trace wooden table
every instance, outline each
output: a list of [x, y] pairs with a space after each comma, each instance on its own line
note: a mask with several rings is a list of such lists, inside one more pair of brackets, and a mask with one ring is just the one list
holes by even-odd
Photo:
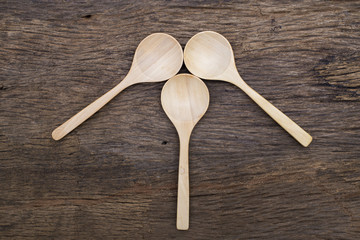
[[[358, 1], [258, 1], [121, 1], [117, 3], [108, 1], [31, 1], [22, 0], [0, 2], [0, 239], [301, 239], [360, 239], [360, 233], [360, 5]], [[51, 131], [77, 112], [117, 84], [129, 70], [136, 47], [143, 38], [154, 32], [170, 33], [184, 46], [190, 37], [202, 30], [212, 30], [223, 34], [232, 44], [239, 72], [247, 83], [312, 135], [315, 140], [305, 149], [281, 128], [238, 88], [225, 82], [206, 81], [211, 97], [209, 110], [193, 131], [190, 149], [190, 231], [177, 231], [175, 227], [179, 141], [175, 129], [162, 110], [160, 96], [163, 83], [148, 83], [131, 86], [61, 141], [51, 140]], [[180, 72], [188, 72], [184, 66]]]

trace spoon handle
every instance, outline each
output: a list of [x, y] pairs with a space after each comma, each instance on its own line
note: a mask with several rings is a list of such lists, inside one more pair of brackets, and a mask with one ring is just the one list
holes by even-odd
[[273, 119], [282, 127], [303, 146], [306, 147], [311, 143], [312, 139], [311, 135], [310, 135], [303, 129], [283, 113], [254, 90], [244, 82], [238, 81], [233, 83], [240, 88], [252, 99]]
[[100, 109], [119, 93], [128, 86], [130, 86], [124, 80], [119, 83], [119, 84], [99, 98], [79, 112], [71, 118], [61, 125], [55, 129], [52, 133], [52, 138], [55, 140], [59, 140], [65, 136], [86, 120], [90, 117]]
[[176, 224], [178, 230], [188, 230], [189, 226], [189, 169], [188, 165], [189, 137], [180, 137], [180, 153], [179, 162], [178, 185], [178, 189], [177, 212], [177, 220]]

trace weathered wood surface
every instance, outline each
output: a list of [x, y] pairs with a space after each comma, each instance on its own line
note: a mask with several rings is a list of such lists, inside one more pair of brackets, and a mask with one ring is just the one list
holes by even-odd
[[[356, 1], [192, 1], [122, 1], [118, 3], [107, 1], [0, 1], [0, 239], [185, 239], [359, 239], [360, 235], [360, 24], [360, 3]], [[140, 84], [130, 87], [59, 143], [51, 139], [52, 130], [119, 82], [129, 70], [136, 47], [143, 38], [152, 32], [165, 32], [175, 36], [183, 46], [191, 36], [202, 30], [218, 31], [228, 38], [233, 47], [239, 71], [246, 82], [311, 134], [315, 140], [305, 149], [282, 129], [242, 92], [234, 86], [223, 82], [206, 81], [212, 99], [208, 111], [193, 132], [190, 149], [190, 231], [176, 231], [175, 224], [179, 141], [174, 128], [161, 108], [160, 94], [163, 83]]]

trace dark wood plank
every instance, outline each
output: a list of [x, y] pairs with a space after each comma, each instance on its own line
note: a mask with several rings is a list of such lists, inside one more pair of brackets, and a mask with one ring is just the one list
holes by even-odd
[[[360, 5], [358, 1], [244, 1], [122, 1], [118, 2], [88, 1], [19, 1], [0, 2], [0, 239], [7, 239], [237, 239], [360, 239], [360, 136], [359, 132], [360, 72]], [[129, 70], [136, 47], [145, 36], [154, 32], [165, 32], [175, 36], [183, 46], [191, 36], [202, 30], [218, 31], [231, 41], [239, 71], [246, 82], [311, 134], [315, 141], [307, 148], [303, 148], [236, 87], [224, 82], [206, 81], [211, 95], [210, 108], [193, 132], [190, 150], [190, 176], [191, 210], [189, 231], [177, 231], [175, 227], [178, 155], [178, 139], [174, 128], [162, 110], [160, 102], [162, 83], [141, 84], [130, 87], [73, 132], [59, 142], [52, 141], [50, 134], [52, 130], [119, 82]]]

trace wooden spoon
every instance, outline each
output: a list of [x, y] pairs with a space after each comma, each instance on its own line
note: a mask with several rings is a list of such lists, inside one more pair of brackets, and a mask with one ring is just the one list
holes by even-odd
[[241, 89], [252, 99], [271, 117], [302, 145], [306, 147], [311, 143], [312, 139], [310, 135], [294, 122], [269, 102], [245, 83], [243, 79], [240, 76], [236, 68], [233, 52], [230, 44], [227, 39], [220, 34], [212, 31], [205, 31], [194, 35], [186, 44], [184, 52], [184, 61], [186, 66], [191, 73], [201, 78], [212, 80], [221, 80], [229, 82], [237, 86]]
[[134, 84], [144, 82], [157, 82], [167, 80], [176, 74], [181, 68], [183, 61], [183, 53], [182, 48], [176, 39], [167, 34], [161, 33], [154, 33], [142, 40], [136, 50], [131, 68], [127, 75], [119, 84], [102, 96], [75, 115], [53, 131], [52, 136], [54, 140], [58, 140], [62, 138], [95, 113], [119, 93], [126, 88]]
[[182, 230], [187, 230], [189, 227], [189, 180], [188, 157], [189, 142], [191, 133], [196, 124], [206, 112], [209, 104], [209, 93], [207, 88], [203, 81], [193, 75], [187, 74], [180, 74], [173, 77], [164, 85], [161, 95], [161, 101], [163, 109], [176, 128], [179, 136], [180, 144], [179, 169], [178, 180], [178, 192], [177, 215], [177, 229]]

